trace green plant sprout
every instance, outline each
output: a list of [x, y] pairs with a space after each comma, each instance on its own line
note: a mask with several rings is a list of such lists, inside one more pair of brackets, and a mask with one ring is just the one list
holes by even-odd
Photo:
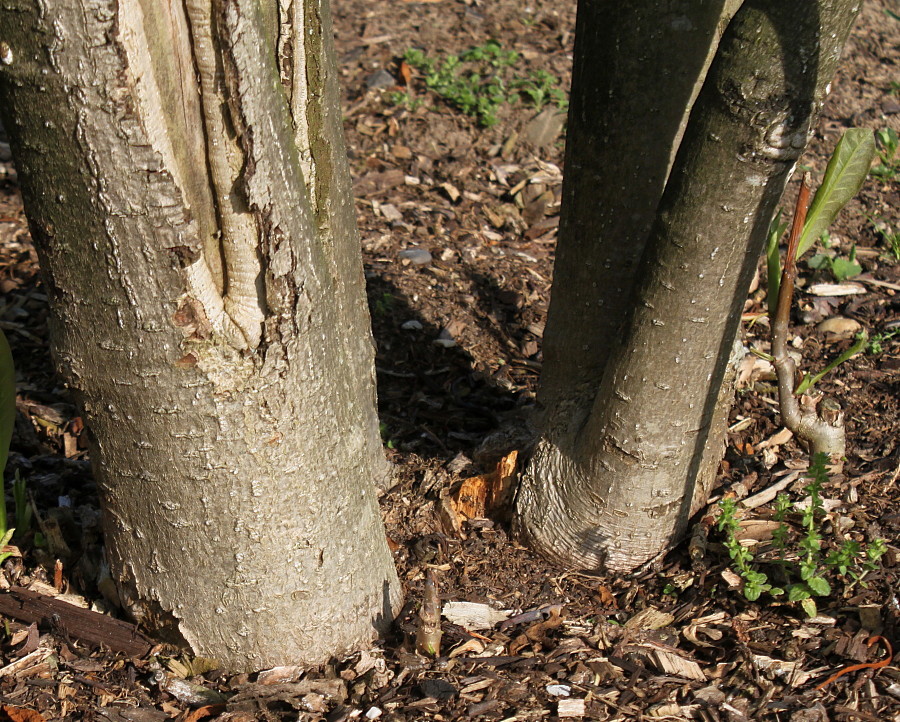
[[16, 469], [13, 485], [13, 494], [16, 525], [15, 529], [17, 530], [19, 535], [27, 533], [32, 527], [33, 508], [31, 500], [28, 499], [26, 481], [20, 477], [18, 469]]
[[[828, 577], [839, 576], [846, 579], [849, 586], [861, 582], [866, 573], [875, 569], [888, 548], [882, 539], [874, 539], [865, 548], [857, 541], [845, 539], [825, 556], [822, 552], [822, 526], [826, 516], [821, 492], [827, 480], [828, 457], [824, 454], [815, 454], [808, 472], [809, 483], [803, 489], [809, 497], [807, 505], [792, 504], [787, 494], [782, 492], [776, 497], [774, 518], [779, 524], [773, 533], [772, 544], [775, 556], [769, 563], [776, 565], [785, 581], [784, 588], [771, 585], [767, 574], [759, 569], [760, 564], [750, 549], [741, 544], [736, 535], [740, 526], [737, 515], [737, 505], [734, 499], [726, 498], [719, 502], [720, 514], [717, 524], [718, 529], [724, 533], [724, 545], [734, 563], [735, 570], [744, 582], [743, 594], [750, 602], [759, 599], [764, 592], [776, 597], [787, 593], [788, 602], [797, 602], [809, 617], [815, 617], [818, 611], [815, 599], [832, 595], [832, 584]], [[787, 523], [787, 516], [791, 511], [800, 512], [801, 536], [792, 544], [791, 530]]]
[[863, 268], [856, 262], [856, 244], [852, 245], [849, 255], [846, 259], [831, 250], [830, 234], [826, 231], [823, 235], [821, 240], [826, 252], [818, 253], [807, 261], [807, 265], [814, 270], [826, 269], [840, 283], [861, 273]]
[[734, 563], [737, 572], [744, 582], [743, 593], [747, 601], [756, 601], [765, 592], [769, 592], [774, 596], [779, 596], [784, 593], [784, 589], [776, 588], [768, 583], [768, 578], [766, 574], [753, 567], [754, 554], [735, 537], [740, 526], [736, 515], [737, 507], [734, 498], [724, 498], [719, 503], [721, 512], [717, 524], [718, 529], [725, 533], [724, 545]]
[[900, 231], [895, 230], [882, 219], [877, 219], [873, 217], [869, 216], [871, 223], [876, 234], [880, 237], [895, 260], [900, 262]]
[[421, 50], [412, 47], [404, 53], [403, 60], [423, 74], [426, 87], [465, 114], [475, 118], [485, 128], [498, 123], [497, 112], [503, 104], [514, 102], [523, 96], [529, 98], [534, 106], [539, 109], [549, 102], [555, 102], [559, 108], [565, 108], [568, 102], [565, 91], [558, 87], [558, 79], [546, 71], [534, 71], [525, 76], [515, 74], [513, 68], [521, 61], [517, 51], [503, 49], [499, 43], [493, 40], [457, 55], [447, 55], [441, 60], [430, 58]]
[[[843, 207], [857, 194], [865, 181], [875, 153], [875, 141], [871, 130], [851, 128], [847, 130], [838, 143], [828, 163], [823, 180], [812, 201], [796, 242], [796, 251], [793, 259], [785, 259], [785, 266], [789, 260], [795, 262], [818, 240], [825, 237], [827, 245], [827, 230]], [[768, 282], [767, 300], [769, 316], [774, 322], [777, 318], [781, 278], [784, 269], [779, 253], [779, 241], [787, 227], [780, 210], [771, 223], [767, 240], [766, 259]], [[821, 253], [809, 263], [814, 267], [828, 266], [837, 280], [843, 280], [862, 271], [861, 267], [855, 262], [855, 246], [848, 259], [830, 257]], [[813, 375], [807, 373], [794, 391], [795, 397], [809, 390], [829, 372], [865, 347], [868, 337], [863, 336], [821, 372]], [[773, 356], [753, 351], [767, 360], [773, 361]], [[789, 309], [783, 309], [785, 319]]]
[[887, 127], [876, 131], [877, 149], [879, 163], [870, 169], [871, 174], [875, 177], [887, 182], [893, 181], [900, 172], [900, 157], [897, 152], [900, 147], [900, 139], [894, 128]]
[[876, 355], [882, 353], [884, 349], [883, 347], [884, 343], [890, 340], [900, 332], [900, 327], [897, 327], [875, 334], [870, 338], [866, 348], [866, 352], [872, 355]]

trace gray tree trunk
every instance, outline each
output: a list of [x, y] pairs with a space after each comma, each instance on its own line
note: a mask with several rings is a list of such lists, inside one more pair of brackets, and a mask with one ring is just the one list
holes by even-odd
[[[568, 211], [560, 228], [560, 251], [546, 336], [545, 369], [548, 381], [540, 397], [546, 409], [543, 432], [521, 484], [517, 500], [518, 528], [534, 547], [570, 566], [626, 572], [662, 552], [680, 539], [691, 513], [703, 502], [721, 456], [723, 383], [746, 294], [775, 206], [810, 132], [858, 7], [846, 0], [799, 3], [776, 0], [746, 0], [730, 22], [693, 109], [658, 208], [649, 189], [665, 181], [661, 151], [647, 169], [633, 174], [614, 142], [633, 131], [633, 115], [622, 120], [595, 101], [597, 81], [586, 80], [592, 73], [617, 76], [619, 69], [611, 62], [584, 63], [603, 49], [590, 43], [580, 16], [571, 115], [573, 132], [580, 124], [597, 123], [603, 131], [570, 135], [566, 171]], [[582, 158], [601, 166], [608, 152], [623, 184], [597, 189], [595, 177], [578, 169]], [[656, 209], [633, 292], [614, 277], [621, 267], [627, 280], [649, 209]], [[657, 72], [644, 73], [644, 94], [656, 97], [670, 91]], [[672, 45], [679, 34], [671, 22], [656, 44]], [[625, 199], [640, 198], [633, 229]], [[582, 3], [578, 14], [591, 16], [590, 3]], [[584, 134], [595, 139], [584, 147], [578, 145]], [[612, 88], [625, 81], [604, 80]], [[567, 389], [566, 376], [577, 383]], [[609, 260], [595, 254], [601, 247]]]
[[248, 0], [187, 0], [184, 4], [139, 0], [8, 0], [0, 10], [0, 97], [51, 305], [53, 348], [64, 377], [84, 412], [92, 438], [92, 465], [101, 490], [108, 556], [122, 602], [131, 613], [159, 634], [236, 670], [290, 663], [313, 664], [367, 642], [391, 622], [401, 594], [380, 520], [374, 485], [386, 472], [375, 415], [374, 367], [356, 225], [342, 138], [328, 0], [264, 5]]

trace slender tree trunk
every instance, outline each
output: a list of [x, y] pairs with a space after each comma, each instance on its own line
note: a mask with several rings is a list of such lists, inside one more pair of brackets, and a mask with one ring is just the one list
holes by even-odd
[[[548, 434], [564, 434], [584, 422], [603, 373], [609, 351], [627, 313], [638, 266], [693, 99], [698, 92], [719, 38], [740, 0], [680, 0], [670, 3], [642, 2], [627, 3], [603, 0], [578, 3], [572, 90], [568, 125], [560, 237], [554, 271], [553, 295], [544, 340], [544, 363], [539, 398]], [[575, 312], [581, 323], [569, 322]]]
[[0, 11], [0, 92], [26, 206], [51, 303], [53, 348], [60, 368], [89, 424], [94, 472], [100, 486], [110, 564], [124, 607], [157, 633], [235, 670], [320, 661], [366, 642], [390, 623], [401, 595], [379, 517], [374, 482], [386, 473], [375, 416], [374, 365], [352, 198], [342, 139], [327, 0], [261, 6], [251, 0], [192, 0], [172, 4], [146, 0], [9, 0]]
[[[601, 360], [568, 407], [559, 407], [564, 394], [555, 385], [544, 391], [544, 404], [558, 413], [585, 403], [587, 408], [567, 425], [552, 416], [524, 477], [517, 501], [518, 527], [536, 548], [570, 566], [628, 571], [671, 546], [682, 534], [692, 511], [702, 501], [719, 458], [721, 433], [710, 434], [724, 397], [722, 386], [747, 290], [773, 213], [791, 171], [805, 144], [858, 7], [854, 2], [785, 2], [781, 0], [747, 0], [729, 24], [692, 113], [654, 221], [637, 279], [622, 332], [606, 337], [607, 349], [586, 348]], [[547, 338], [587, 337], [592, 331], [578, 293], [592, 284], [587, 269], [564, 296], [554, 296]], [[597, 226], [572, 222], [561, 227], [560, 256], [591, 244], [592, 234], [609, 232], [599, 207]], [[595, 193], [589, 179], [570, 191], [571, 195]], [[572, 145], [567, 157], [592, 155]], [[579, 95], [573, 99], [573, 113], [584, 104]], [[632, 192], [628, 187], [616, 189], [624, 197]], [[627, 291], [613, 286], [613, 298]], [[621, 243], [628, 244], [631, 236], [623, 233]], [[547, 364], [563, 362], [548, 355]]]

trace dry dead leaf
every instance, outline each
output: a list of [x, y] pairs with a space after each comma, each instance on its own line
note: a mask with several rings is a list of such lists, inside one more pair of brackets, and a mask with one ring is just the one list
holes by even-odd
[[752, 661], [754, 666], [761, 671], [770, 676], [778, 677], [793, 687], [802, 686], [810, 679], [812, 675], [802, 670], [798, 662], [781, 660], [763, 655], [752, 655]]
[[449, 652], [449, 658], [453, 658], [468, 653], [475, 655], [481, 654], [485, 649], [484, 643], [480, 640], [473, 637], [463, 642]]
[[179, 722], [194, 722], [223, 713], [226, 708], [226, 704], [216, 704], [214, 705], [207, 705], [188, 712], [186, 714], [183, 718], [179, 718]]
[[45, 722], [45, 717], [36, 711], [24, 708], [15, 707], [7, 705], [3, 705], [0, 709], [10, 722]]

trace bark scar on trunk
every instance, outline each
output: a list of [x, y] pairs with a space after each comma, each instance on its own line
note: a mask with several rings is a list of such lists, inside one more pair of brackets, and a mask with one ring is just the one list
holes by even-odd
[[258, 255], [258, 228], [245, 200], [238, 190], [238, 181], [243, 171], [244, 157], [237, 140], [235, 129], [227, 114], [228, 105], [221, 60], [214, 38], [211, 0], [189, 0], [185, 5], [193, 38], [194, 63], [198, 74], [207, 146], [207, 163], [219, 222], [220, 246], [224, 261], [224, 293], [217, 292], [206, 260], [202, 257], [186, 269], [189, 290], [204, 306], [213, 328], [220, 332], [237, 349], [255, 349], [260, 343], [264, 314], [257, 286], [261, 265]]

